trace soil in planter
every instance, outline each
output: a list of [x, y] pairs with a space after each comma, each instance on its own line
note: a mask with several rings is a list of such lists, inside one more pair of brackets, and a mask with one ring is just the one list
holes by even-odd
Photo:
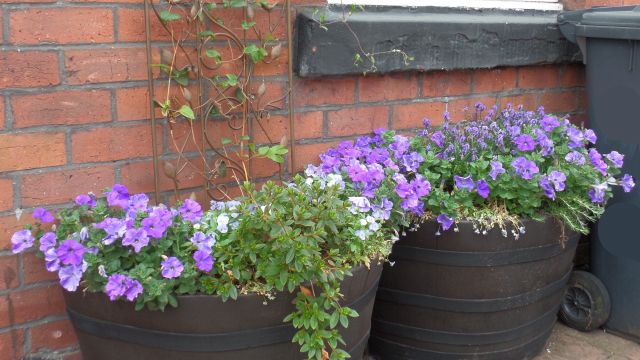
[[[256, 295], [240, 295], [237, 301], [230, 300], [224, 303], [218, 296], [180, 296], [178, 308], [168, 308], [163, 312], [135, 311], [132, 304], [123, 302], [110, 302], [105, 294], [83, 294], [79, 292], [65, 294], [68, 314], [76, 330], [84, 360], [208, 360], [303, 359], [298, 345], [291, 342], [296, 329], [282, 321], [293, 309], [293, 295], [286, 293], [278, 294], [275, 300], [266, 302], [263, 297]], [[382, 266], [377, 265], [370, 268], [360, 267], [353, 272], [354, 277], [347, 277], [340, 288], [345, 297], [343, 303], [359, 312], [359, 317], [351, 319], [348, 328], [341, 331], [346, 344], [345, 348], [355, 360], [362, 359], [369, 335], [374, 298]]]
[[459, 224], [460, 232], [448, 231], [436, 236], [438, 225], [432, 222], [423, 224], [417, 232], [410, 232], [395, 245], [392, 254], [393, 266], [385, 265], [374, 309], [372, 333], [370, 344], [371, 352], [380, 359], [531, 359], [543, 349], [551, 333], [570, 273], [579, 236], [571, 232], [565, 233], [559, 224], [549, 220], [543, 223], [530, 221], [525, 223], [526, 232], [516, 241], [511, 234], [506, 238], [496, 229], [485, 235], [475, 234], [470, 224]]

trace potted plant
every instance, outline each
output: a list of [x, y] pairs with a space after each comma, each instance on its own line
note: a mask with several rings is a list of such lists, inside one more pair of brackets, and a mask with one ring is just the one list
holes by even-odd
[[232, 201], [214, 202], [207, 212], [195, 201], [187, 199], [176, 207], [151, 205], [145, 194], [130, 195], [125, 186], [116, 184], [99, 199], [91, 194], [77, 196], [74, 207], [59, 211], [56, 216], [42, 208], [35, 211], [36, 224], [18, 232], [12, 238], [13, 252], [18, 253], [36, 246], [48, 270], [57, 272], [63, 288], [69, 316], [76, 330], [84, 359], [298, 359], [302, 357], [325, 359], [361, 358], [368, 339], [371, 313], [382, 262], [391, 249], [388, 231], [380, 228], [380, 220], [353, 206], [344, 195], [344, 185], [338, 175], [323, 183], [298, 176], [284, 186], [269, 182], [258, 190], [248, 182], [243, 185], [243, 196]]
[[[591, 146], [597, 141], [595, 132], [571, 124], [568, 119], [545, 114], [542, 108], [534, 112], [509, 106], [500, 112], [496, 107], [487, 111], [483, 104], [476, 104], [474, 120], [451, 123], [446, 113], [441, 127], [432, 127], [425, 118], [425, 129], [412, 139], [390, 132], [378, 131], [376, 136], [331, 150], [321, 156], [323, 172], [348, 174], [349, 188], [373, 199], [383, 196], [393, 203], [396, 224], [412, 226], [393, 247], [390, 265], [385, 267], [376, 301], [371, 349], [384, 359], [431, 358], [530, 358], [543, 348], [551, 332], [570, 272], [579, 233], [587, 234], [590, 223], [602, 214], [606, 200], [611, 198], [611, 185], [620, 185], [627, 192], [634, 187], [633, 177], [626, 174], [618, 179], [624, 156], [616, 151], [603, 155]], [[377, 163], [384, 168], [383, 181], [371, 183], [367, 174]]]

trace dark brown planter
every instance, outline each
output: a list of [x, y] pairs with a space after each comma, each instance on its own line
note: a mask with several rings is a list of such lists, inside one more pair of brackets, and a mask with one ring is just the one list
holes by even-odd
[[[283, 320], [294, 308], [292, 302], [295, 296], [288, 293], [279, 293], [275, 300], [266, 302], [260, 295], [241, 295], [236, 301], [230, 300], [224, 303], [218, 296], [180, 296], [178, 308], [167, 308], [164, 312], [136, 311], [131, 303], [109, 301], [106, 295], [76, 292], [65, 294], [67, 310], [76, 331], [84, 360], [176, 360], [299, 359], [303, 358], [298, 345], [290, 342], [296, 330], [289, 324], [284, 324]], [[374, 298], [382, 266], [377, 265], [370, 268], [359, 267], [342, 284], [341, 291], [345, 296], [344, 303], [358, 311], [361, 316], [351, 319], [348, 329], [343, 329], [342, 334], [347, 344], [345, 348], [355, 359], [361, 359], [369, 336]]]
[[409, 233], [393, 246], [392, 256], [393, 266], [385, 265], [376, 300], [370, 345], [371, 352], [383, 360], [401, 359], [530, 359], [543, 349], [551, 333], [572, 267], [572, 263], [579, 236], [572, 232], [564, 233], [561, 226], [552, 220], [544, 222], [525, 221], [526, 233], [516, 240], [511, 235], [505, 239], [499, 230], [493, 230], [486, 235], [475, 234], [468, 223], [459, 224], [460, 232], [449, 230], [436, 237], [437, 224], [433, 222], [424, 223], [418, 231]]

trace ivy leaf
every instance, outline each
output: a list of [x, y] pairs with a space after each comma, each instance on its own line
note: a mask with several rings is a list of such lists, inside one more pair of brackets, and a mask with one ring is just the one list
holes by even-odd
[[195, 115], [193, 111], [190, 106], [186, 105], [182, 105], [178, 112], [185, 117], [191, 120], [195, 120]]
[[216, 64], [217, 63], [221, 60], [221, 53], [214, 49], [208, 49], [206, 52], [206, 56], [212, 58], [216, 60]]
[[248, 23], [245, 21], [243, 21], [241, 25], [244, 30], [248, 30], [252, 27], [255, 26], [256, 22], [254, 21], [252, 21]]
[[166, 23], [166, 22], [175, 21], [181, 19], [181, 15], [174, 13], [171, 12], [167, 10], [162, 10], [159, 15], [161, 20]]

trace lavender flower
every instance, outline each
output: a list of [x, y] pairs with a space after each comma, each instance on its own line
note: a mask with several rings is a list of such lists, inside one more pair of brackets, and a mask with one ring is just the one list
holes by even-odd
[[545, 195], [546, 196], [551, 199], [554, 200], [556, 199], [555, 190], [548, 178], [547, 176], [542, 176], [539, 181], [539, 184], [543, 190]]
[[592, 144], [596, 144], [597, 138], [597, 137], [595, 133], [592, 129], [585, 129], [583, 134], [584, 138]]
[[115, 184], [112, 189], [112, 190], [106, 193], [107, 200], [108, 206], [115, 206], [120, 207], [125, 210], [129, 204], [129, 193], [127, 188], [123, 185], [119, 184]]
[[409, 145], [409, 140], [407, 137], [399, 135], [395, 135], [394, 139], [395, 141], [389, 147], [394, 153], [396, 157], [396, 158], [400, 158], [409, 149], [410, 143]]
[[27, 249], [32, 247], [35, 239], [32, 234], [30, 230], [21, 230], [13, 234], [11, 238], [12, 248], [12, 253], [16, 254], [20, 253]]
[[417, 174], [414, 180], [411, 181], [411, 185], [413, 186], [413, 191], [416, 195], [420, 197], [427, 196], [429, 193], [431, 189], [431, 185], [422, 175], [418, 174]]
[[146, 194], [140, 193], [142, 194], [136, 194], [130, 197], [129, 202], [128, 209], [133, 210], [135, 214], [136, 213], [140, 211], [146, 211], [148, 206], [149, 200], [148, 196]]
[[228, 226], [230, 218], [229, 217], [226, 213], [221, 213], [223, 214], [218, 215], [216, 222], [217, 222], [217, 230], [222, 233], [227, 233], [228, 231]]
[[608, 190], [608, 185], [605, 181], [604, 183], [598, 184], [593, 186], [588, 192], [589, 197], [590, 197], [592, 202], [597, 203], [603, 203], [605, 200], [606, 190]]
[[57, 244], [57, 238], [55, 233], [51, 232], [47, 232], [41, 237], [39, 241], [40, 243], [39, 250], [43, 252], [43, 253], [47, 251], [49, 249], [53, 247]]
[[141, 224], [149, 236], [154, 238], [159, 239], [163, 237], [166, 231], [171, 225], [173, 221], [173, 216], [172, 212], [163, 205], [153, 207], [148, 217], [142, 220]]
[[616, 151], [611, 151], [610, 153], [606, 155], [607, 159], [612, 163], [615, 168], [622, 168], [624, 163], [624, 155]]
[[550, 116], [546, 115], [548, 116], [545, 116], [541, 119], [540, 124], [543, 130], [547, 132], [549, 132], [553, 131], [556, 127], [560, 126], [560, 123], [556, 117]]
[[515, 169], [517, 174], [522, 178], [526, 180], [530, 180], [533, 179], [533, 175], [538, 174], [539, 170], [535, 162], [528, 160], [523, 157], [518, 157], [512, 161], [511, 166]]
[[635, 183], [633, 178], [632, 176], [628, 174], [624, 174], [624, 175], [620, 181], [620, 184], [623, 188], [624, 192], [629, 192], [635, 187]]
[[111, 301], [114, 301], [124, 294], [127, 289], [127, 276], [120, 274], [113, 274], [108, 277], [107, 283], [105, 286], [105, 292]]
[[148, 245], [149, 241], [149, 238], [146, 231], [142, 228], [134, 228], [126, 230], [124, 237], [122, 241], [122, 245], [129, 246], [133, 246], [135, 253], [139, 253], [142, 248]]
[[47, 271], [52, 272], [58, 271], [61, 267], [59, 258], [58, 258], [56, 250], [53, 246], [52, 248], [47, 249], [44, 253], [45, 266], [47, 270]]
[[595, 149], [593, 148], [589, 150], [589, 155], [592, 165], [604, 176], [608, 175], [607, 174], [608, 166], [604, 160], [602, 159], [602, 155]]
[[179, 209], [180, 214], [184, 220], [194, 223], [199, 221], [202, 217], [203, 213], [202, 209], [199, 203], [190, 199], [186, 199], [183, 204]]
[[82, 195], [78, 195], [75, 199], [75, 203], [79, 206], [87, 206], [88, 208], [92, 208], [96, 206], [96, 202], [95, 197], [85, 194], [80, 194]]
[[211, 271], [214, 262], [213, 258], [209, 252], [201, 250], [197, 250], [193, 255], [194, 260], [197, 268], [202, 271], [207, 272]]
[[81, 265], [83, 260], [83, 256], [85, 252], [84, 246], [76, 241], [71, 239], [63, 241], [56, 251], [56, 254], [60, 260], [62, 264], [67, 265]]
[[454, 222], [453, 219], [452, 219], [445, 214], [440, 214], [436, 219], [437, 222], [441, 224], [442, 228], [446, 231], [447, 230], [452, 226]]
[[382, 220], [387, 220], [390, 218], [392, 207], [393, 209], [393, 203], [385, 197], [384, 196], [381, 200], [381, 204], [372, 206], [372, 213], [373, 217]]
[[568, 143], [569, 148], [579, 148], [584, 146], [583, 141], [584, 141], [584, 137], [583, 133], [579, 129], [572, 127], [567, 127], [566, 132], [567, 135], [569, 140], [569, 145]]
[[490, 188], [487, 182], [483, 179], [477, 181], [477, 191], [478, 195], [485, 199], [487, 199], [490, 193]]
[[415, 152], [411, 152], [411, 153], [403, 155], [402, 160], [402, 162], [406, 170], [406, 171], [413, 172], [417, 171], [417, 170], [420, 165], [424, 160], [424, 159], [419, 153]]
[[360, 212], [366, 212], [370, 211], [371, 207], [370, 200], [365, 197], [350, 197], [347, 199], [351, 202], [352, 208], [351, 208], [353, 213]]
[[127, 278], [126, 281], [126, 285], [127, 289], [125, 290], [124, 295], [127, 299], [129, 301], [134, 301], [143, 291], [144, 290], [142, 284], [137, 280], [131, 278]]
[[33, 219], [35, 219], [43, 223], [51, 223], [55, 221], [55, 219], [53, 215], [45, 209], [43, 208], [39, 208], [35, 209], [32, 215]]
[[212, 236], [208, 236], [202, 232], [198, 231], [193, 234], [190, 240], [196, 247], [197, 249], [202, 251], [211, 252], [213, 247], [215, 243], [215, 238]]
[[66, 290], [70, 292], [75, 291], [78, 287], [82, 278], [83, 270], [83, 265], [70, 265], [68, 266], [61, 267], [58, 273], [60, 285]]
[[565, 188], [566, 175], [563, 172], [559, 171], [553, 171], [549, 174], [548, 178], [549, 180], [553, 185], [556, 191], [563, 191]]
[[115, 218], [106, 218], [99, 223], [95, 224], [94, 227], [106, 231], [106, 236], [101, 240], [102, 244], [106, 245], [110, 245], [125, 234], [126, 230], [126, 224], [123, 220]]
[[172, 279], [170, 278], [175, 278], [179, 277], [184, 269], [183, 264], [175, 257], [169, 257], [161, 263], [161, 275], [165, 278]]
[[442, 132], [440, 131], [436, 131], [438, 132], [434, 132], [431, 136], [431, 140], [439, 147], [442, 148], [444, 145], [444, 136]]

